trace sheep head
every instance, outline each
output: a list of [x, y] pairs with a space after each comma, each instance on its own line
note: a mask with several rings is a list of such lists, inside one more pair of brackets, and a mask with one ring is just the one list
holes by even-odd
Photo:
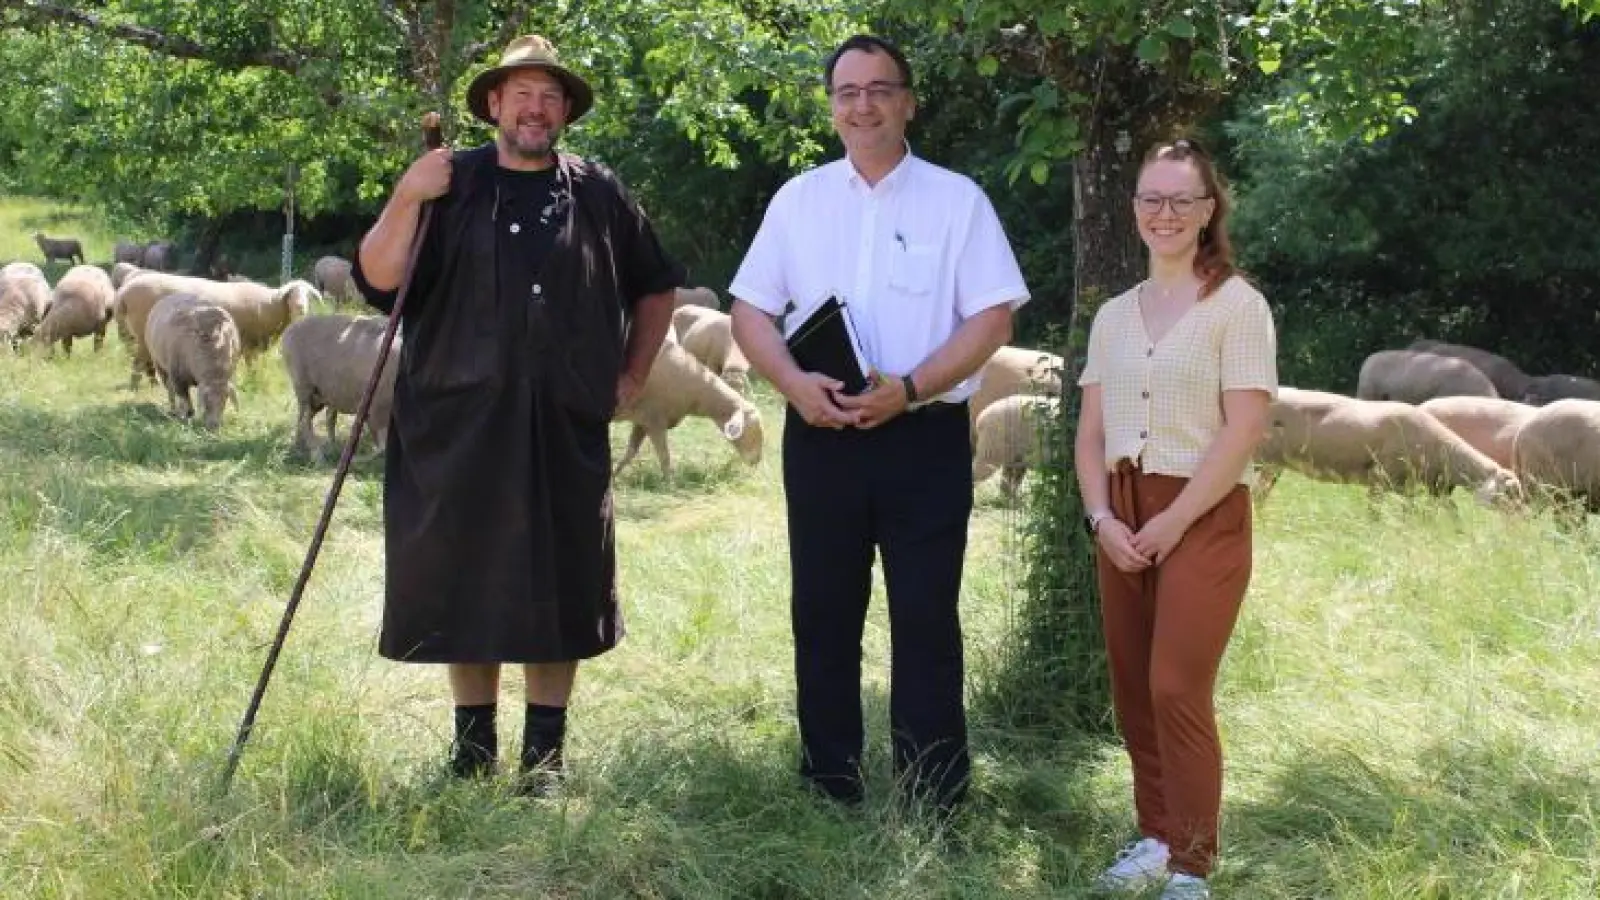
[[760, 462], [763, 444], [762, 424], [759, 412], [755, 407], [746, 405], [737, 410], [721, 427], [724, 437], [733, 444], [740, 456], [747, 464], [754, 465]]
[[1516, 474], [1507, 469], [1501, 469], [1494, 473], [1474, 490], [1474, 497], [1481, 504], [1488, 506], [1509, 506], [1521, 502], [1526, 496], [1524, 487]]
[[219, 430], [225, 406], [232, 392], [231, 384], [206, 383], [198, 386], [198, 401], [201, 413], [201, 422], [204, 428], [214, 432]]
[[287, 282], [273, 293], [273, 302], [284, 306], [286, 310], [286, 322], [292, 322], [304, 317], [309, 313], [310, 304], [313, 300], [320, 301], [322, 296], [314, 287], [304, 280], [297, 279]]

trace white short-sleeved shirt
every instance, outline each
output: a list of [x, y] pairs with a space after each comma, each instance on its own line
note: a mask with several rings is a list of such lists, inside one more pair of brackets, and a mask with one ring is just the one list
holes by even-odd
[[[1223, 423], [1221, 393], [1228, 390], [1255, 389], [1277, 394], [1276, 339], [1271, 312], [1263, 296], [1241, 277], [1233, 276], [1189, 310], [1155, 343], [1148, 338], [1139, 304], [1139, 286], [1107, 302], [1095, 315], [1080, 385], [1101, 384], [1107, 469], [1123, 458], [1138, 462], [1145, 472], [1191, 478]], [[1248, 466], [1240, 482], [1250, 481]]]
[[[791, 330], [832, 294], [844, 302], [869, 364], [888, 375], [907, 375], [951, 336], [962, 321], [1003, 302], [1019, 308], [1029, 296], [1016, 259], [990, 201], [973, 180], [907, 154], [892, 173], [870, 186], [845, 158], [792, 177], [775, 195], [728, 292], [771, 315], [781, 315], [792, 300], [796, 310], [785, 321]], [[971, 396], [978, 383], [975, 375], [933, 400], [957, 402]]]

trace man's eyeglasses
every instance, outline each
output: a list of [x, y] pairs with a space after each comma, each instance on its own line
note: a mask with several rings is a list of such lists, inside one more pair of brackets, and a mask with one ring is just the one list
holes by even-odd
[[841, 105], [853, 104], [864, 95], [874, 104], [880, 104], [889, 100], [905, 87], [904, 82], [890, 81], [872, 81], [864, 87], [852, 84], [828, 88], [827, 92], [833, 101]]
[[1177, 195], [1169, 196], [1151, 193], [1134, 195], [1136, 207], [1140, 213], [1148, 215], [1158, 215], [1164, 206], [1170, 203], [1174, 214], [1180, 217], [1185, 217], [1192, 213], [1201, 200], [1208, 199], [1210, 195], [1191, 196], [1187, 195]]

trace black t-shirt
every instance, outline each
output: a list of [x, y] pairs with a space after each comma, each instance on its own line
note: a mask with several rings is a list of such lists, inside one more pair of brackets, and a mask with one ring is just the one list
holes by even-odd
[[497, 200], [495, 218], [498, 246], [500, 293], [502, 298], [520, 297], [536, 301], [543, 299], [543, 288], [538, 283], [538, 276], [568, 215], [570, 204], [562, 202], [556, 166], [537, 171], [520, 171], [497, 167], [496, 176]]

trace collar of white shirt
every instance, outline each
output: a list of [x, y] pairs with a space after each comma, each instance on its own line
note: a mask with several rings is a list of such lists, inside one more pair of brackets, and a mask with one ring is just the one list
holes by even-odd
[[847, 185], [854, 189], [860, 189], [872, 193], [888, 193], [893, 191], [898, 184], [910, 177], [909, 173], [919, 161], [912, 151], [909, 141], [903, 141], [905, 153], [896, 166], [875, 185], [868, 185], [854, 163], [847, 155], [844, 160], [846, 165], [842, 167]]

